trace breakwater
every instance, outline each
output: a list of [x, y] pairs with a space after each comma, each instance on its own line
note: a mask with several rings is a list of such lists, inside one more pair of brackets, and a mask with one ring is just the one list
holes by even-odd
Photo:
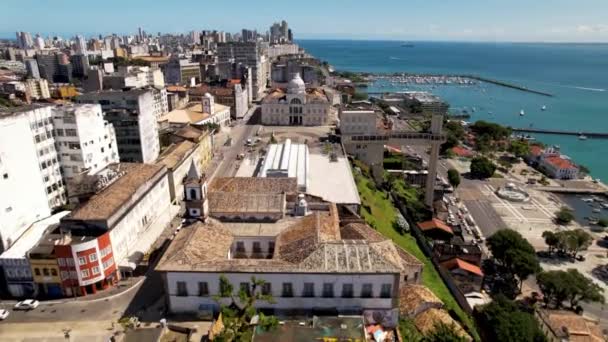
[[513, 84], [501, 81], [482, 77], [473, 75], [464, 75], [462, 76], [480, 81], [497, 85], [522, 91], [536, 94], [549, 97], [553, 97], [555, 95], [545, 92], [531, 89], [526, 87]]
[[530, 128], [512, 128], [512, 132], [533, 133], [545, 134], [566, 135], [575, 136], [579, 136], [584, 135], [582, 136], [597, 138], [608, 139], [608, 133], [594, 132], [575, 131], [559, 130], [546, 129]]

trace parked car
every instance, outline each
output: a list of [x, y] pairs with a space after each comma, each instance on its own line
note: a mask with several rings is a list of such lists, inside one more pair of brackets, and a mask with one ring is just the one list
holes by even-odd
[[0, 320], [4, 320], [5, 319], [9, 316], [9, 312], [8, 310], [0, 309]]
[[31, 310], [37, 308], [39, 304], [39, 301], [31, 299], [27, 299], [19, 302], [15, 304], [14, 309], [17, 310]]

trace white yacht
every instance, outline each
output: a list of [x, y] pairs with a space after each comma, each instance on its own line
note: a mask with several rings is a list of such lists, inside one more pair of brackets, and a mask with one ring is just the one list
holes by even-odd
[[524, 116], [525, 115], [525, 111], [522, 109], [519, 114], [520, 116]]
[[588, 138], [588, 137], [581, 133], [578, 137], [579, 140], [587, 140]]
[[541, 108], [542, 111], [546, 111], [547, 108], [546, 105], [543, 105]]

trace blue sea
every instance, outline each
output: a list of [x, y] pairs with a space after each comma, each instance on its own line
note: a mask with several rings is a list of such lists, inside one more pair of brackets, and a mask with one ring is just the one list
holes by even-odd
[[[428, 90], [440, 96], [450, 104], [452, 112], [457, 113], [466, 108], [472, 116], [470, 121], [485, 120], [522, 128], [528, 127], [579, 131], [608, 132], [608, 44], [489, 43], [439, 42], [412, 42], [413, 47], [403, 47], [404, 42], [394, 41], [301, 40], [297, 43], [311, 54], [330, 63], [336, 70], [382, 73], [406, 72], [436, 74], [471, 74], [507, 82], [553, 94], [555, 97], [547, 97], [485, 83], [474, 86], [449, 85], [436, 87], [404, 85], [395, 86], [380, 82], [369, 88], [369, 92], [381, 92], [405, 90]], [[580, 140], [575, 136], [536, 135], [537, 139], [547, 144], [559, 145], [563, 153], [568, 155], [576, 162], [590, 168], [593, 176], [608, 181], [608, 140], [596, 139]], [[518, 115], [523, 108], [525, 116]], [[546, 111], [540, 110], [543, 105], [547, 107]], [[473, 106], [477, 111], [471, 113]]]

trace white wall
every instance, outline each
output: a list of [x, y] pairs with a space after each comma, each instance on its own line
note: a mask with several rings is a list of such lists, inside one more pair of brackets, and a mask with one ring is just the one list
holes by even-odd
[[138, 115], [142, 155], [144, 163], [151, 163], [155, 162], [159, 155], [160, 149], [160, 144], [158, 132], [158, 126], [155, 108], [156, 105], [153, 92], [148, 92], [139, 97], [139, 117]]
[[[282, 274], [278, 273], [268, 274], [231, 273], [225, 275], [237, 294], [241, 282], [250, 282], [252, 276], [265, 281], [271, 283], [271, 291], [276, 303], [270, 304], [262, 301], [255, 304], [259, 307], [281, 309], [292, 309], [335, 308], [339, 310], [352, 308], [373, 309], [389, 309], [393, 307], [393, 298], [379, 298], [382, 284], [387, 283], [392, 285], [392, 294], [397, 293], [398, 276], [394, 274], [373, 274], [367, 275], [345, 274], [292, 274], [288, 273]], [[219, 293], [219, 273], [169, 272], [166, 275], [166, 289], [168, 293], [170, 311], [175, 313], [184, 312], [196, 312], [201, 304], [216, 304], [212, 296]], [[315, 283], [315, 297], [309, 298], [302, 296], [305, 281]], [[342, 298], [342, 287], [344, 283], [354, 284], [354, 298]], [[288, 282], [292, 283], [294, 297], [288, 298], [282, 296], [282, 282]], [[323, 298], [323, 283], [334, 283], [334, 298]], [[372, 298], [360, 298], [363, 283], [371, 283], [373, 287]], [[198, 282], [207, 282], [210, 295], [209, 297], [198, 297]], [[177, 296], [177, 281], [185, 281], [188, 292], [188, 297]]]
[[46, 185], [43, 180], [39, 166], [38, 153], [32, 135], [29, 122], [25, 116], [8, 116], [0, 120], [0, 236], [2, 249], [8, 248], [9, 242], [14, 243], [17, 239], [33, 222], [50, 216], [51, 212], [46, 192]]

